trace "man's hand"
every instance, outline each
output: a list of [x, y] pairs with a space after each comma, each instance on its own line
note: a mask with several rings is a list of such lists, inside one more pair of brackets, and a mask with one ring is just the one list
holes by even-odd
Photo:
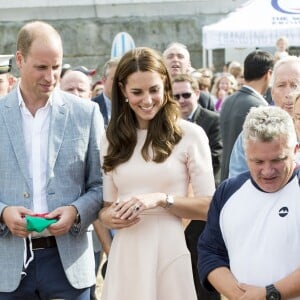
[[24, 207], [18, 206], [8, 206], [6, 207], [5, 207], [2, 213], [2, 219], [13, 235], [24, 238], [28, 236], [30, 232], [26, 230], [26, 224], [25, 215], [33, 215], [32, 211]]
[[76, 219], [77, 213], [76, 207], [71, 205], [69, 206], [65, 206], [56, 208], [55, 210], [51, 212], [46, 215], [46, 218], [50, 219], [54, 219], [54, 218], [58, 220], [56, 223], [52, 224], [47, 228], [50, 233], [55, 236], [57, 236], [62, 235], [67, 233], [73, 225]]
[[243, 295], [239, 300], [265, 300], [266, 298], [266, 291], [265, 287], [261, 287], [249, 285], [248, 284], [240, 283], [239, 286], [245, 293]]

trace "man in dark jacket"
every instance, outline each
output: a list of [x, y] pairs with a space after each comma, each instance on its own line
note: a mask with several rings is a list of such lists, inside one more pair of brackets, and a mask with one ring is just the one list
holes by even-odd
[[91, 100], [93, 101], [97, 103], [98, 103], [100, 111], [101, 111], [104, 121], [105, 128], [106, 128], [110, 119], [111, 113], [111, 101], [112, 85], [115, 73], [119, 60], [119, 58], [112, 58], [105, 63], [103, 69], [103, 74], [102, 79], [104, 88], [102, 93]]
[[[175, 99], [178, 100], [181, 110], [181, 117], [202, 127], [207, 135], [208, 136], [212, 159], [215, 180], [217, 185], [219, 181], [221, 157], [222, 153], [222, 145], [219, 122], [219, 117], [218, 113], [209, 110], [202, 107], [198, 102], [200, 92], [197, 80], [189, 74], [183, 74], [174, 76], [172, 85], [173, 93]], [[198, 275], [197, 262], [198, 258], [197, 251], [197, 241], [205, 226], [205, 221], [192, 220], [185, 230], [185, 234], [187, 245], [191, 253], [194, 281], [197, 293], [198, 299], [205, 300], [216, 300], [221, 298], [217, 293], [208, 293], [201, 287]]]
[[235, 142], [239, 134], [242, 130], [242, 128], [245, 118], [251, 107], [255, 107], [263, 105], [268, 105], [268, 103], [263, 96], [268, 89], [274, 63], [273, 55], [265, 51], [256, 50], [248, 54], [244, 62], [244, 77], [245, 83], [242, 88], [227, 98], [222, 107], [220, 114], [220, 120], [221, 132], [223, 143], [223, 154], [221, 164], [221, 182], [228, 177], [229, 169], [229, 162], [232, 149]]

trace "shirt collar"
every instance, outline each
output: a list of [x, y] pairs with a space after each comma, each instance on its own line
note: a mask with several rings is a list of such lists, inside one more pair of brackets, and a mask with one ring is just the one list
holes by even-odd
[[[26, 107], [26, 105], [22, 96], [21, 89], [20, 91], [20, 86], [19, 83], [17, 87], [18, 101], [20, 108], [21, 106]], [[47, 102], [44, 107], [46, 107], [50, 105], [51, 107], [53, 104], [53, 98], [52, 93], [49, 97]]]
[[197, 109], [197, 105], [190, 114], [187, 119], [187, 120], [192, 121], [193, 119], [194, 114]]

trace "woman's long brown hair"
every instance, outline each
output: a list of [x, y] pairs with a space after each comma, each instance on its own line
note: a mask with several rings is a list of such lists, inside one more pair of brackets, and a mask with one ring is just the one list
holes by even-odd
[[[126, 87], [128, 76], [138, 71], [143, 72], [149, 71], [156, 72], [163, 78], [164, 84], [164, 103], [160, 110], [152, 120], [150, 121], [145, 142], [142, 148], [142, 155], [145, 161], [153, 160], [158, 163], [165, 161], [171, 153], [174, 147], [182, 139], [182, 131], [177, 122], [180, 113], [178, 103], [173, 99], [171, 81], [162, 57], [158, 52], [150, 48], [144, 47], [140, 47], [129, 51], [122, 57], [117, 67], [112, 88], [112, 107], [111, 118], [106, 132], [107, 138], [109, 143], [107, 153], [104, 157], [103, 170], [108, 172], [114, 169], [119, 165], [129, 160], [132, 155], [137, 142], [137, 130], [138, 124], [134, 113], [127, 102], [121, 90], [121, 86]], [[151, 146], [154, 157], [148, 153]]]

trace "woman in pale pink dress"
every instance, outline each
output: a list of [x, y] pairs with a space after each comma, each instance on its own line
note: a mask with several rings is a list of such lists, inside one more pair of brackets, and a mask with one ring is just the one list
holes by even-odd
[[[109, 255], [108, 264], [101, 300], [197, 300], [194, 286], [190, 255], [186, 246], [182, 224], [182, 218], [191, 219], [206, 219], [210, 199], [214, 191], [214, 180], [208, 139], [201, 127], [180, 118], [178, 104], [172, 97], [170, 77], [160, 54], [149, 48], [137, 48], [128, 52], [122, 57], [115, 74], [112, 95], [112, 114], [102, 146], [103, 183], [105, 207], [99, 213], [100, 220], [108, 227], [116, 230]], [[188, 185], [191, 184], [194, 196], [188, 197]]]

